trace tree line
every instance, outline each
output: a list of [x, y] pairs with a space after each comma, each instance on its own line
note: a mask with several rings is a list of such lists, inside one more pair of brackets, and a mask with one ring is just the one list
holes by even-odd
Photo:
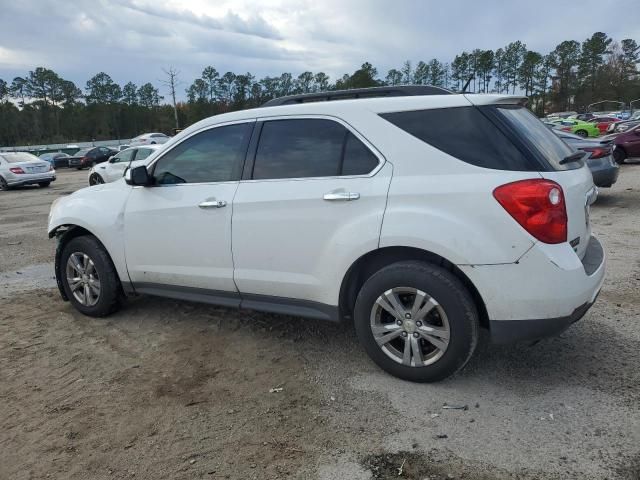
[[[136, 86], [132, 81], [120, 86], [106, 73], [100, 72], [87, 81], [83, 89], [49, 69], [39, 66], [25, 76], [6, 81], [0, 78], [0, 145], [51, 143], [97, 139], [130, 138], [146, 131], [161, 131], [169, 133], [175, 125], [186, 126], [208, 116], [239, 109], [256, 107], [273, 98], [293, 94], [388, 85], [413, 84], [435, 85], [458, 91], [471, 79], [466, 91], [481, 93], [522, 93], [530, 98], [529, 107], [540, 116], [558, 110], [585, 110], [589, 104], [602, 100], [615, 100], [627, 103], [640, 97], [640, 76], [637, 68], [640, 61], [640, 48], [634, 39], [624, 39], [618, 42], [599, 31], [583, 41], [565, 40], [546, 54], [530, 50], [519, 40], [495, 50], [462, 51], [449, 64], [436, 59], [414, 63], [408, 60], [382, 77], [371, 63], [365, 62], [360, 68], [333, 81], [323, 72], [306, 71], [296, 76], [289, 73], [257, 79], [252, 73], [221, 73], [211, 65], [204, 68], [201, 75], [185, 89], [187, 101], [166, 105], [158, 88], [151, 83]], [[175, 98], [175, 88], [180, 82], [175, 69], [169, 69], [170, 81], [161, 82], [170, 87], [170, 97]]]

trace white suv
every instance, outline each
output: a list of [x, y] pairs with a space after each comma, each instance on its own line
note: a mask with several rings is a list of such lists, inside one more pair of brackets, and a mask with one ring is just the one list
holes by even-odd
[[395, 88], [289, 97], [270, 102], [267, 107], [224, 114], [203, 120], [178, 134], [148, 164], [129, 170], [122, 180], [81, 190], [52, 204], [48, 233], [58, 238], [55, 267], [60, 293], [81, 312], [93, 316], [109, 315], [129, 294], [147, 294], [336, 321], [353, 320], [360, 343], [379, 366], [396, 376], [413, 381], [435, 381], [451, 375], [464, 366], [475, 350], [480, 326], [488, 329], [495, 343], [537, 339], [560, 332], [582, 317], [595, 300], [604, 280], [604, 253], [589, 227], [589, 207], [597, 193], [581, 155], [573, 152], [523, 106], [526, 99], [511, 96], [454, 94], [434, 87]]

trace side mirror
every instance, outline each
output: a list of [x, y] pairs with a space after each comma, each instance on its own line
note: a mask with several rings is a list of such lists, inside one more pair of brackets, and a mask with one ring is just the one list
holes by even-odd
[[152, 178], [149, 174], [145, 165], [139, 166], [132, 169], [127, 169], [124, 175], [125, 180], [127, 184], [135, 186], [149, 186], [152, 182]]

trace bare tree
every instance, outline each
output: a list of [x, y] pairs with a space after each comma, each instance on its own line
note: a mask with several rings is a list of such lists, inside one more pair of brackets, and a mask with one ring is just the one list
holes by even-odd
[[169, 69], [162, 69], [167, 77], [165, 80], [160, 80], [160, 82], [168, 88], [172, 99], [173, 109], [174, 109], [175, 129], [180, 129], [179, 124], [177, 108], [176, 97], [176, 88], [182, 83], [179, 79], [179, 74], [180, 72], [172, 67], [169, 67]]

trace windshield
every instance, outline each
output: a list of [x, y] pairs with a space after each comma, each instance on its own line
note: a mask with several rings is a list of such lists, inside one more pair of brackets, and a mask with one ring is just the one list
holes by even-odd
[[33, 155], [29, 153], [23, 152], [18, 152], [14, 153], [3, 154], [3, 158], [9, 163], [30, 162], [28, 161], [38, 160], [38, 158]]
[[532, 113], [524, 107], [508, 106], [498, 106], [497, 110], [517, 132], [523, 141], [534, 151], [543, 157], [551, 165], [554, 170], [564, 170], [581, 167], [580, 162], [572, 162], [565, 164], [559, 163], [565, 158], [573, 153], [573, 149], [560, 139], [557, 135], [552, 132]]

